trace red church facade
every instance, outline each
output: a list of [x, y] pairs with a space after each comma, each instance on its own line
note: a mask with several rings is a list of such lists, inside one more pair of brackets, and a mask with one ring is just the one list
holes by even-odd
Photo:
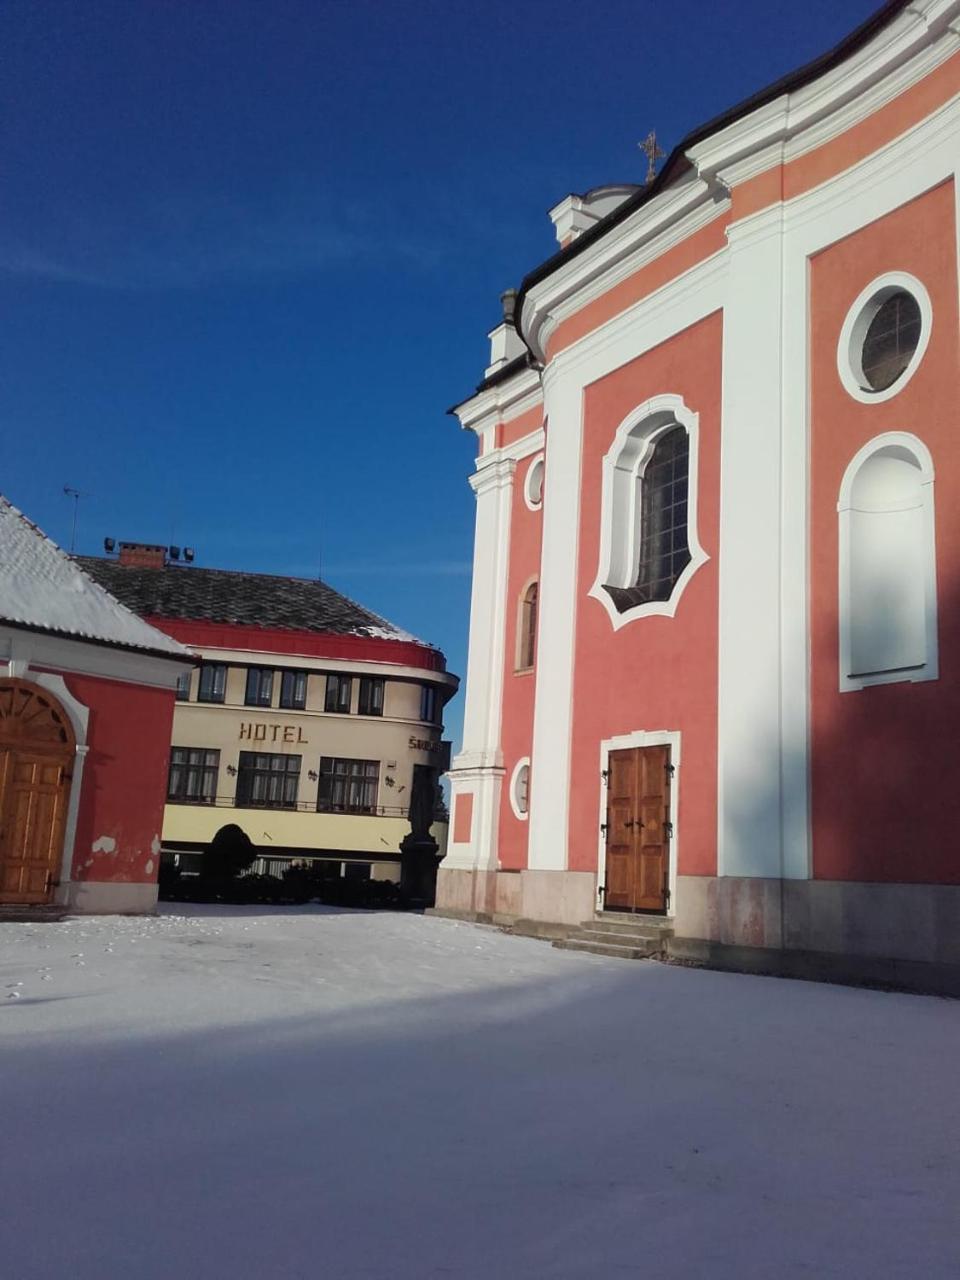
[[452, 768], [453, 838], [438, 884], [438, 907], [453, 913], [573, 925], [608, 911], [663, 916], [691, 956], [823, 955], [904, 966], [960, 964], [960, 860], [958, 820], [960, 494], [957, 158], [960, 153], [960, 4], [889, 4], [832, 53], [683, 140], [651, 185], [571, 195], [551, 212], [562, 248], [510, 297], [483, 383], [455, 412], [478, 437], [476, 546], [463, 750]]

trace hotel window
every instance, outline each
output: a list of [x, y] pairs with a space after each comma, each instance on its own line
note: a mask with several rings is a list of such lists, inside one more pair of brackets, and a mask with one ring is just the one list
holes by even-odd
[[190, 697], [192, 673], [192, 670], [181, 673], [178, 677], [176, 691], [176, 699], [179, 701], [188, 701]]
[[360, 677], [359, 690], [358, 713], [362, 715], [377, 716], [382, 716], [384, 699], [384, 682], [383, 678]]
[[330, 674], [326, 678], [325, 711], [330, 712], [349, 713], [352, 693], [352, 677]]
[[307, 673], [303, 671], [283, 671], [281, 677], [281, 686], [279, 707], [283, 709], [304, 709], [306, 704]]
[[236, 807], [292, 808], [296, 806], [302, 756], [249, 752], [240, 752], [237, 782]]
[[379, 779], [379, 761], [358, 760], [323, 757], [320, 762], [320, 778], [317, 807], [319, 812], [374, 813], [376, 808]]
[[225, 689], [227, 669], [226, 665], [214, 663], [201, 663], [197, 700], [201, 702], [214, 703], [223, 703], [225, 698]]
[[173, 747], [171, 751], [167, 799], [175, 803], [213, 804], [216, 796], [220, 756], [219, 750]]
[[439, 722], [440, 702], [437, 687], [430, 685], [423, 685], [421, 689], [421, 698], [420, 719], [425, 722], [435, 724]]
[[245, 706], [271, 707], [272, 702], [273, 678], [274, 673], [271, 669], [257, 668], [248, 668], [246, 680]]

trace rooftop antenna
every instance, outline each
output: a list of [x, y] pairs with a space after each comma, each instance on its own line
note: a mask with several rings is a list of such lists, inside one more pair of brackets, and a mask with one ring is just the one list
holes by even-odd
[[75, 549], [78, 515], [78, 506], [80, 497], [90, 495], [64, 483], [63, 489], [64, 495], [72, 498], [74, 503], [70, 548], [70, 554], [74, 554]]

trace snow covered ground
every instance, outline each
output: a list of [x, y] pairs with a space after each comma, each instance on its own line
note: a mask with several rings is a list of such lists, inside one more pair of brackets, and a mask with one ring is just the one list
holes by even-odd
[[934, 999], [599, 959], [441, 919], [323, 909], [182, 908], [153, 919], [98, 918], [43, 925], [0, 924], [0, 1268], [4, 1280], [245, 1280], [295, 1277], [488, 1280], [525, 1277], [604, 1278], [956, 1277], [960, 1272], [960, 1004]]

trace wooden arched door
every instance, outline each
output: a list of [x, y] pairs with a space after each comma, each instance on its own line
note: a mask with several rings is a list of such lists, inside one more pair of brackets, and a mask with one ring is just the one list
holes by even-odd
[[67, 806], [75, 751], [75, 739], [69, 719], [59, 702], [43, 688], [25, 679], [0, 679], [0, 904], [42, 904], [50, 901], [60, 876]]

